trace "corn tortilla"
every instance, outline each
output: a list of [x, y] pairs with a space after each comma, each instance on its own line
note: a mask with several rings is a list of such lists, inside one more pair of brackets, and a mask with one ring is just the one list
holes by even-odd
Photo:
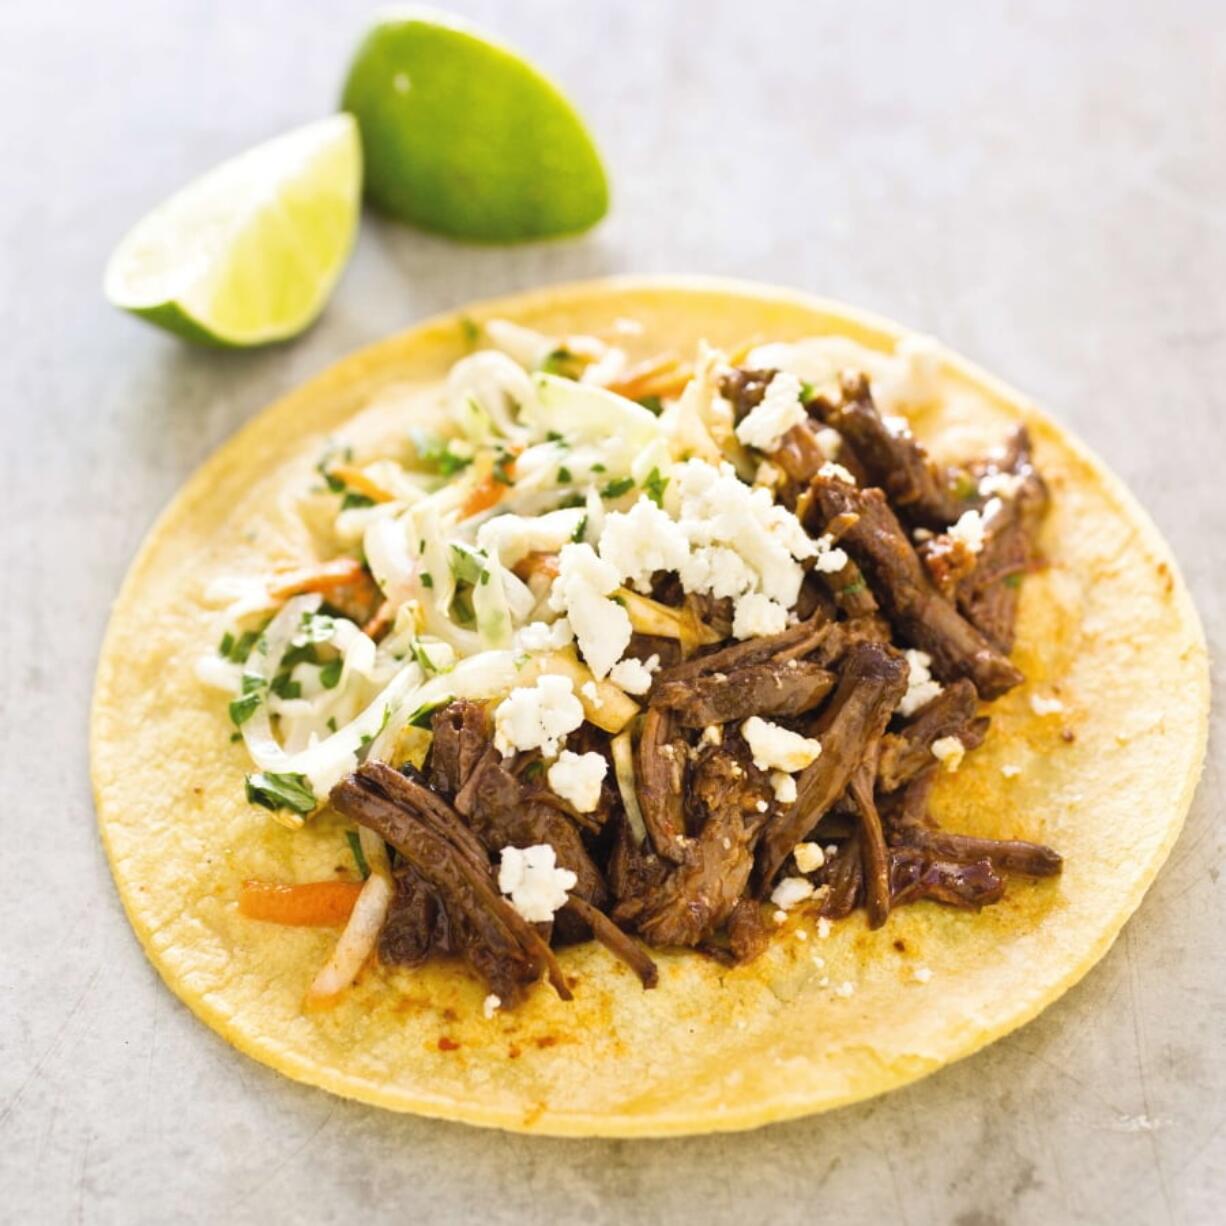
[[[198, 1016], [240, 1050], [298, 1080], [383, 1107], [529, 1133], [651, 1137], [747, 1128], [837, 1107], [915, 1080], [1021, 1026], [1080, 979], [1108, 949], [1165, 860], [1180, 830], [1201, 769], [1207, 734], [1208, 662], [1200, 623], [1171, 553], [1142, 508], [1093, 454], [1027, 400], [959, 357], [943, 354], [942, 403], [914, 418], [916, 434], [938, 454], [977, 454], [1023, 420], [1054, 499], [1039, 542], [1051, 566], [1023, 583], [1015, 659], [1027, 682], [994, 704], [989, 739], [936, 789], [933, 812], [956, 831], [1047, 842], [1066, 857], [1063, 876], [1038, 882], [1011, 876], [1004, 901], [976, 915], [925, 903], [903, 908], [873, 932], [859, 911], [821, 938], [814, 918], [790, 916], [764, 956], [732, 970], [692, 953], [660, 954], [660, 988], [645, 993], [629, 970], [595, 943], [560, 952], [576, 998], [568, 1005], [541, 987], [517, 1011], [483, 1017], [484, 988], [457, 963], [434, 962], [415, 972], [371, 965], [333, 1009], [304, 1013], [302, 995], [334, 944], [337, 931], [287, 928], [241, 918], [236, 895], [243, 879], [319, 880], [350, 864], [340, 821], [325, 815], [293, 833], [244, 801], [245, 751], [231, 742], [225, 703], [195, 680], [194, 661], [215, 647], [203, 592], [211, 578], [301, 561], [309, 542], [294, 505], [330, 437], [363, 445], [403, 430], [406, 419], [433, 414], [439, 381], [467, 348], [465, 321], [504, 317], [551, 334], [605, 332], [618, 318], [640, 322], [643, 334], [618, 340], [643, 357], [669, 348], [688, 355], [701, 338], [731, 350], [751, 339], [784, 340], [831, 332], [889, 351], [900, 328], [829, 301], [741, 282], [634, 279], [554, 287], [438, 318], [351, 356], [264, 411], [208, 460], [160, 517], [134, 561], [115, 606], [99, 662], [92, 716], [92, 771], [101, 833], [130, 922], [167, 984]], [[1057, 696], [1064, 710], [1040, 716], [1029, 700]]]

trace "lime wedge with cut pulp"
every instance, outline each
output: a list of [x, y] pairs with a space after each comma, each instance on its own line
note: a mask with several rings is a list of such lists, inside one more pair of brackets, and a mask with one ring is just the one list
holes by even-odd
[[489, 241], [519, 240], [578, 232], [596, 224], [608, 209], [608, 186], [599, 154], [583, 120], [557, 86], [521, 56], [458, 19], [426, 9], [394, 9], [375, 23], [357, 50], [344, 87], [341, 105], [359, 120], [366, 167], [366, 192], [375, 205], [398, 219], [453, 236]]
[[317, 317], [342, 271], [353, 244], [361, 197], [361, 150], [355, 123], [349, 115], [335, 115], [289, 132], [221, 164], [168, 199], [134, 226], [112, 254], [105, 273], [105, 294], [112, 303], [188, 339], [218, 345], [246, 347], [282, 340], [301, 332]]

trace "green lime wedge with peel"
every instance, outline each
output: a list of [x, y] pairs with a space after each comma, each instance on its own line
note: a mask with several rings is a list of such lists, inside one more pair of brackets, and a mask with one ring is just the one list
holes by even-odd
[[393, 9], [374, 24], [357, 50], [343, 92], [342, 107], [356, 116], [360, 127], [366, 168], [366, 194], [377, 207], [401, 220], [457, 237], [490, 241], [520, 240], [579, 232], [598, 222], [608, 209], [608, 185], [597, 149], [579, 114], [554, 83], [516, 53], [463, 22], [425, 8]]
[[190, 340], [225, 346], [248, 347], [285, 339], [303, 331], [319, 315], [345, 264], [354, 240], [361, 199], [362, 159], [356, 124], [350, 115], [335, 115], [294, 130], [231, 159], [185, 187], [136, 224], [112, 254], [105, 273], [105, 296], [118, 306]]

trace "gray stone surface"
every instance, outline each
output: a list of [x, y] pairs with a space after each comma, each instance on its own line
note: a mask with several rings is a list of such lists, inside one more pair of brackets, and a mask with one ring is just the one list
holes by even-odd
[[744, 1136], [641, 1143], [560, 1142], [501, 1135], [382, 1113], [296, 1085], [234, 1053], [165, 991], [125, 924], [95, 834], [85, 758], [90, 677], [111, 597], [150, 520], [194, 467], [263, 404], [355, 346], [470, 298], [613, 271], [726, 273], [783, 282], [857, 302], [933, 332], [1053, 407], [1129, 480], [1175, 546], [1208, 627], [1219, 707], [1223, 685], [1226, 410], [1226, 27], [1220, 0], [1110, 3], [527, 3], [458, 4], [529, 50], [575, 94], [599, 133], [614, 177], [615, 209], [607, 224], [580, 241], [502, 249], [458, 246], [367, 217], [356, 256], [322, 324], [294, 345], [249, 355], [195, 352], [108, 310], [98, 294], [104, 256], [129, 223], [168, 192], [224, 156], [330, 108], [364, 14], [343, 1], [5, 3], [0, 24], [0, 406], [1, 724], [5, 874], [0, 900], [0, 1219], [17, 1222], [316, 1221], [801, 1222], [1128, 1223], [1220, 1221], [1226, 1190], [1226, 973], [1221, 823], [1226, 745], [1219, 719], [1202, 789], [1171, 861], [1115, 949], [1081, 985], [1021, 1033], [919, 1085], [857, 1108]]

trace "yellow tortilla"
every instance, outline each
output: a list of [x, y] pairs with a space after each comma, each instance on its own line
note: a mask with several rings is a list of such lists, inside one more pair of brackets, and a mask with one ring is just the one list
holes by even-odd
[[[694, 954], [660, 955], [660, 988], [645, 993], [631, 973], [595, 943], [561, 953], [576, 999], [567, 1005], [542, 985], [520, 1009], [485, 1020], [482, 986], [458, 965], [432, 964], [417, 972], [371, 967], [331, 1011], [304, 1013], [301, 996], [336, 941], [337, 931], [286, 928], [239, 917], [235, 897], [243, 879], [317, 880], [352, 864], [338, 822], [324, 817], [293, 833], [243, 801], [244, 747], [231, 743], [225, 702], [194, 679], [195, 659], [216, 647], [202, 591], [210, 578], [301, 560], [307, 541], [294, 507], [330, 434], [361, 443], [403, 428], [406, 411], [426, 413], [447, 367], [465, 352], [463, 319], [508, 318], [552, 334], [604, 332], [619, 318], [641, 322], [643, 335], [620, 340], [644, 355], [671, 348], [689, 354], [701, 337], [721, 346], [834, 332], [888, 351], [900, 329], [834, 303], [753, 285], [689, 280], [614, 280], [550, 289], [437, 319], [348, 358], [264, 412], [202, 466], [152, 529], [119, 594], [99, 664], [92, 720], [92, 769], [101, 831], [131, 924], [166, 982], [204, 1021], [240, 1050], [296, 1079], [384, 1107], [531, 1133], [646, 1136], [740, 1129], [836, 1107], [912, 1081], [1022, 1025], [1080, 979], [1108, 949], [1170, 852], [1190, 803], [1207, 742], [1208, 668], [1202, 629], [1168, 546], [1126, 489], [1087, 449], [1025, 399], [961, 359], [945, 355], [943, 404], [916, 417], [916, 432], [938, 452], [972, 455], [1024, 420], [1054, 498], [1041, 543], [1052, 567], [1024, 582], [1016, 659], [1028, 681], [993, 706], [987, 743], [939, 785], [934, 810], [953, 830], [1047, 841], [1066, 857], [1063, 877], [1037, 882], [1012, 876], [1004, 901], [975, 915], [925, 903], [900, 909], [875, 933], [859, 912], [822, 939], [812, 918], [790, 918], [758, 962], [731, 971]], [[1063, 713], [1035, 715], [1031, 695], [1059, 696]]]

